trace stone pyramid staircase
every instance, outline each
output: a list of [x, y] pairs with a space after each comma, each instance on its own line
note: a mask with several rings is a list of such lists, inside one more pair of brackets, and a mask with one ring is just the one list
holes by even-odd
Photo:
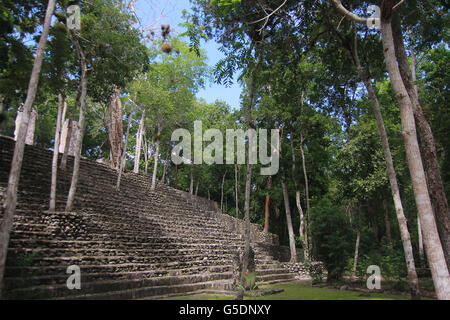
[[[122, 178], [120, 191], [115, 190], [117, 172], [104, 165], [88, 160], [81, 160], [79, 181], [73, 212], [63, 212], [70, 183], [73, 159], [69, 156], [67, 172], [58, 171], [57, 202], [57, 212], [48, 213], [52, 151], [26, 145], [19, 188], [17, 208], [8, 251], [5, 284], [7, 295], [14, 298], [127, 299], [152, 298], [202, 291], [232, 290], [233, 257], [238, 250], [243, 248], [243, 222], [230, 216], [220, 213], [216, 203], [158, 183], [155, 191], [150, 191], [149, 175], [125, 173]], [[262, 233], [260, 225], [251, 225], [252, 246], [255, 252], [255, 262], [258, 279], [269, 283], [293, 280], [295, 275], [289, 272], [270, 254], [278, 250], [278, 237]], [[8, 137], [0, 137], [0, 201], [6, 187], [15, 142]], [[70, 265], [79, 265], [81, 273], [81, 290], [68, 290], [66, 283], [69, 276], [66, 272]]]

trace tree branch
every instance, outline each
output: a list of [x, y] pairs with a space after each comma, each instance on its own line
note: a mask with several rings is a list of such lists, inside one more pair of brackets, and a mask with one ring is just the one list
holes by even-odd
[[392, 8], [392, 11], [394, 11], [403, 4], [406, 0], [402, 0]]
[[[262, 33], [268, 22], [270, 17], [282, 8], [287, 2], [287, 0], [284, 0], [282, 4], [277, 8], [274, 10], [269, 14], [262, 18], [252, 22], [247, 23], [249, 24], [253, 24], [258, 23], [262, 21], [264, 21], [264, 22], [263, 26], [260, 29], [256, 30], [260, 33]], [[263, 11], [266, 12], [264, 8], [263, 7]]]
[[332, 0], [332, 1], [339, 12], [340, 12], [352, 20], [357, 23], [363, 24], [367, 24], [368, 19], [367, 18], [363, 18], [356, 15], [345, 8], [342, 4], [340, 0]]

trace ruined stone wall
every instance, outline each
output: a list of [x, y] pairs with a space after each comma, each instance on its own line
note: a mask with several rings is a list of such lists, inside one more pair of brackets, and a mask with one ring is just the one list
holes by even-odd
[[[177, 190], [186, 200], [190, 201], [199, 208], [210, 210], [213, 211], [209, 214], [215, 217], [224, 228], [228, 231], [232, 233], [237, 233], [243, 235], [245, 234], [245, 221], [220, 212], [217, 202], [203, 198], [198, 196], [192, 195], [188, 192]], [[278, 235], [263, 232], [263, 228], [260, 224], [251, 223], [250, 230], [251, 241], [254, 242], [263, 243], [272, 246], [279, 247], [279, 240]]]

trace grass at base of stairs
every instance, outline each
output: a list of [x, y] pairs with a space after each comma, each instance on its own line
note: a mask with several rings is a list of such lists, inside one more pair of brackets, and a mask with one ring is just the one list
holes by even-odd
[[[245, 297], [245, 300], [409, 300], [411, 297], [404, 295], [396, 295], [384, 293], [374, 293], [364, 294], [360, 292], [313, 287], [311, 286], [310, 282], [290, 282], [288, 283], [280, 283], [260, 286], [263, 288], [272, 289], [276, 288], [285, 290], [283, 292], [276, 294], [257, 297]], [[164, 300], [229, 300], [234, 298], [233, 296], [221, 294], [193, 294], [195, 295], [177, 296], [168, 298]]]

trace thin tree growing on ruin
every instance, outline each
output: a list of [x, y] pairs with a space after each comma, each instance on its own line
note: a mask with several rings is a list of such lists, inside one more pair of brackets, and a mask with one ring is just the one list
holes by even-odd
[[126, 133], [125, 138], [125, 142], [124, 144], [120, 162], [119, 171], [116, 184], [116, 190], [120, 190], [120, 185], [122, 173], [123, 172], [126, 160], [126, 155], [129, 137], [129, 133], [132, 121], [133, 121], [134, 104], [132, 104], [129, 116], [128, 117], [128, 121]]
[[62, 95], [60, 92], [58, 95], [58, 108], [57, 115], [55, 132], [53, 154], [52, 163], [51, 182], [49, 211], [55, 211], [56, 203], [57, 174], [58, 165], [59, 149], [61, 130], [64, 114], [63, 108], [63, 104], [66, 105], [65, 101], [63, 101]]
[[84, 135], [85, 126], [86, 118], [85, 111], [87, 88], [87, 63], [86, 58], [84, 52], [79, 43], [78, 36], [75, 31], [71, 30], [71, 39], [74, 46], [77, 52], [77, 54], [80, 64], [80, 84], [81, 90], [80, 103], [80, 107], [78, 125], [77, 138], [75, 148], [75, 152], [72, 176], [71, 183], [67, 200], [66, 204], [65, 211], [68, 212], [72, 211], [74, 201], [76, 193], [79, 176], [79, 171], [81, 159], [82, 144]]
[[0, 297], [2, 293], [3, 279], [10, 234], [12, 228], [15, 211], [17, 203], [17, 193], [22, 165], [25, 146], [25, 141], [30, 114], [36, 94], [43, 60], [44, 52], [47, 42], [51, 20], [55, 7], [56, 0], [49, 0], [47, 5], [42, 32], [38, 44], [28, 86], [27, 95], [23, 108], [23, 117], [21, 122], [14, 150], [13, 158], [11, 164], [11, 168], [8, 180], [8, 185], [3, 206], [3, 219], [0, 225]]

